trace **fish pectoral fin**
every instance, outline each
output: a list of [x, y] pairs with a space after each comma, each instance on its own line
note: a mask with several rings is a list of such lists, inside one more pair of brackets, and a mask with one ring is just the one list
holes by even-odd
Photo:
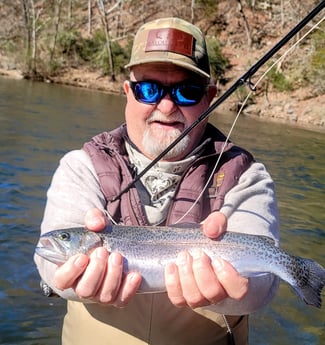
[[250, 271], [244, 272], [246, 271], [242, 271], [239, 273], [243, 276], [251, 278], [252, 277], [261, 277], [271, 274], [268, 272], [254, 272]]

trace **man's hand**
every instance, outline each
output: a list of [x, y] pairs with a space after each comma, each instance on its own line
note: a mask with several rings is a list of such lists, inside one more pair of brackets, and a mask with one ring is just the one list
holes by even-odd
[[[192, 308], [218, 303], [225, 298], [229, 297], [239, 300], [244, 297], [248, 290], [248, 279], [243, 277], [227, 262], [219, 258], [212, 260], [202, 251], [198, 249], [192, 256], [187, 252], [181, 252], [178, 256], [176, 263], [169, 264], [165, 270], [165, 280], [168, 296], [173, 304], [180, 307], [188, 305]], [[227, 219], [221, 212], [212, 212], [205, 220], [202, 224], [202, 229], [205, 235], [212, 238], [217, 238], [225, 232], [227, 227]]]
[[[55, 277], [55, 284], [57, 288], [62, 289], [73, 288], [78, 296], [85, 299], [90, 299], [95, 302], [113, 305], [117, 307], [124, 307], [135, 294], [139, 287], [141, 282], [141, 276], [135, 272], [130, 272], [123, 277], [123, 257], [118, 253], [109, 253], [105, 248], [101, 247], [94, 250], [90, 256], [82, 254], [78, 254], [74, 256], [56, 270]], [[88, 211], [85, 217], [85, 226], [92, 231], [102, 231], [107, 224], [106, 216], [98, 209], [93, 209]]]

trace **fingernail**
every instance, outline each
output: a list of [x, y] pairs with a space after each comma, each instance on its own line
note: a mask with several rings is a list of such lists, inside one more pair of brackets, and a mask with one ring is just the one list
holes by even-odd
[[91, 228], [92, 230], [92, 228], [96, 228], [103, 225], [104, 222], [102, 218], [97, 216], [98, 217], [92, 217], [88, 219], [87, 220], [87, 226]]
[[139, 276], [136, 272], [132, 272], [131, 274], [130, 272], [129, 281], [129, 282], [135, 286], [138, 285], [139, 281]]
[[222, 259], [214, 259], [212, 263], [213, 267], [216, 272], [218, 272], [222, 271], [224, 267], [224, 263]]
[[194, 260], [199, 260], [202, 256], [202, 250], [200, 249], [194, 249], [191, 253]]
[[123, 260], [122, 256], [115, 252], [112, 252], [109, 257], [109, 261], [115, 266], [121, 266], [123, 262]]
[[185, 252], [180, 252], [177, 257], [176, 264], [179, 265], [185, 265], [187, 263], [188, 257], [187, 253]]

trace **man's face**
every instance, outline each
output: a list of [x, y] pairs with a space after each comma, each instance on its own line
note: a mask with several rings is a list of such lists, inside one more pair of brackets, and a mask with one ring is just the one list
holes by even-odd
[[[215, 94], [215, 87], [210, 86], [198, 104], [191, 106], [180, 106], [175, 104], [168, 93], [156, 104], [148, 104], [142, 103], [136, 100], [130, 86], [129, 81], [124, 81], [124, 89], [127, 97], [127, 101], [125, 113], [128, 134], [131, 140], [138, 148], [141, 152], [149, 158], [153, 159], [157, 156], [168, 146], [207, 109], [211, 101]], [[149, 64], [139, 65], [132, 68], [130, 80], [135, 81], [156, 81], [164, 85], [170, 86], [185, 81], [189, 83], [200, 84], [206, 84], [207, 81], [187, 70], [172, 64]], [[186, 156], [199, 142], [202, 136], [207, 120], [205, 120], [193, 130], [164, 157], [165, 160], [178, 160]]]

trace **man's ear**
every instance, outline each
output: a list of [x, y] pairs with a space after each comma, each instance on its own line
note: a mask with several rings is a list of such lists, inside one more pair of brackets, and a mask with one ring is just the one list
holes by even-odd
[[126, 95], [128, 95], [128, 94], [130, 90], [130, 85], [128, 80], [125, 80], [123, 84], [123, 88]]

